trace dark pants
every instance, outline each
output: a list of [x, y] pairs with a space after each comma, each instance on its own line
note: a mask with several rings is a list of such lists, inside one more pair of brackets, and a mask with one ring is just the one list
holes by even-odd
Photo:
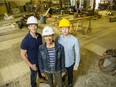
[[38, 67], [38, 71], [33, 71], [35, 70], [30, 69], [31, 73], [30, 77], [31, 79], [31, 87], [36, 87], [36, 83], [37, 73], [40, 79], [41, 77], [42, 79], [42, 76]]
[[62, 80], [61, 73], [56, 73], [54, 74], [50, 73], [46, 73], [46, 74], [48, 78], [48, 80], [50, 87], [54, 87], [53, 76], [54, 75], [57, 82], [58, 87], [62, 87]]
[[[72, 84], [73, 82], [73, 70], [74, 64], [69, 67], [66, 67], [68, 78], [68, 85]], [[65, 81], [65, 77], [67, 76], [65, 76], [62, 78], [63, 82]]]

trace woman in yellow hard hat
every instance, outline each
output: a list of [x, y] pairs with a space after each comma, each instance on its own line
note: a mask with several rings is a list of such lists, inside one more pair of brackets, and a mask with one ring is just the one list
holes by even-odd
[[[65, 18], [61, 19], [63, 20], [60, 20], [59, 24], [59, 28], [61, 28], [62, 33], [57, 39], [57, 40], [60, 44], [64, 46], [65, 54], [65, 66], [67, 71], [68, 79], [68, 85], [67, 83], [68, 86], [66, 87], [72, 87], [73, 81], [73, 70], [78, 70], [78, 68], [80, 60], [80, 56], [79, 43], [78, 39], [69, 33], [70, 28], [70, 24], [71, 25], [69, 20]], [[75, 55], [77, 56], [74, 56]]]

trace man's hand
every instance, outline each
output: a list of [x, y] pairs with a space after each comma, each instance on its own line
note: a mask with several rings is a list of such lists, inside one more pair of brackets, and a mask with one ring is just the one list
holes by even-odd
[[74, 66], [73, 70], [76, 71], [78, 70], [78, 67], [76, 66]]
[[33, 64], [30, 66], [32, 70], [37, 71], [37, 69], [36, 64]]
[[62, 72], [62, 77], [66, 75], [66, 73], [64, 72]]
[[43, 73], [41, 73], [42, 77], [46, 77], [47, 76]]

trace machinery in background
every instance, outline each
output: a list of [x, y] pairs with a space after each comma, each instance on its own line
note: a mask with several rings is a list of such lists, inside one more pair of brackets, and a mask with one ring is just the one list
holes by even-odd
[[101, 57], [98, 62], [98, 66], [102, 72], [110, 75], [116, 75], [116, 49], [109, 49], [105, 51]]
[[4, 19], [6, 20], [10, 20], [14, 19], [14, 16], [12, 15], [10, 16], [6, 13], [4, 13]]
[[19, 29], [23, 29], [21, 28], [26, 27], [26, 22], [28, 17], [24, 15], [23, 15], [21, 19], [18, 21], [15, 22], [18, 24]]

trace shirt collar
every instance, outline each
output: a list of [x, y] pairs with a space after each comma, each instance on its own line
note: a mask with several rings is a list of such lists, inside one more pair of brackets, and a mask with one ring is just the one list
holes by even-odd
[[[33, 37], [32, 36], [29, 31], [28, 34], [29, 38], [35, 38]], [[36, 32], [36, 34], [38, 38], [38, 34]]]
[[63, 34], [63, 38], [69, 38], [71, 35], [70, 33], [68, 36], [64, 37], [64, 36]]

